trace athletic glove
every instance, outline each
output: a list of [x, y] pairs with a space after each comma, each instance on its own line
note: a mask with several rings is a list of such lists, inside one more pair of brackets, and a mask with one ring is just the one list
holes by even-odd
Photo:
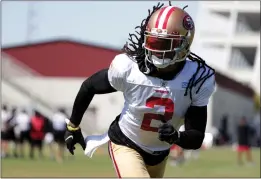
[[82, 133], [80, 127], [72, 128], [74, 127], [71, 127], [67, 122], [67, 125], [65, 135], [64, 137], [67, 148], [72, 155], [74, 155], [75, 145], [77, 143], [79, 143], [84, 151], [86, 147], [86, 146]]
[[179, 131], [177, 131], [171, 124], [164, 122], [166, 123], [161, 124], [158, 130], [159, 135], [159, 139], [160, 141], [164, 141], [170, 144], [173, 144], [179, 139], [180, 135]]

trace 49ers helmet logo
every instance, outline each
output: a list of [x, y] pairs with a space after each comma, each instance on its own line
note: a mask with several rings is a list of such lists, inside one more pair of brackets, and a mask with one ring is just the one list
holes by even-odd
[[189, 15], [186, 15], [183, 20], [183, 25], [186, 30], [193, 30], [194, 28], [194, 23], [192, 19]]

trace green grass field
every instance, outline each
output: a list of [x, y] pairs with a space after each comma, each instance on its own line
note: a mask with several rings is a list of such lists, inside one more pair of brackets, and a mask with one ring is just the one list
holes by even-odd
[[[62, 163], [58, 163], [53, 160], [51, 160], [46, 156], [44, 159], [38, 159], [32, 160], [28, 158], [22, 159], [7, 158], [2, 160], [2, 177], [116, 177], [112, 163], [107, 152], [106, 147], [97, 151], [91, 159], [83, 155], [83, 152], [78, 150], [76, 154], [74, 158], [70, 157]], [[173, 167], [168, 164], [165, 174], [165, 177], [260, 177], [260, 149], [253, 149], [253, 155], [255, 162], [255, 166], [238, 166], [236, 160], [236, 153], [230, 148], [213, 148], [213, 149], [202, 151], [198, 160], [190, 160], [182, 166]], [[44, 152], [47, 155], [47, 151]]]

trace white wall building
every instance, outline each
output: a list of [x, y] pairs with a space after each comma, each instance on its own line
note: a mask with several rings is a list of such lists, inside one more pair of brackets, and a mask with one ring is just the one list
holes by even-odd
[[196, 33], [192, 50], [197, 53], [212, 66], [223, 73], [224, 73], [239, 81], [250, 85], [254, 90], [260, 94], [260, 19], [260, 1], [199, 1], [198, 14], [195, 20], [196, 24]]

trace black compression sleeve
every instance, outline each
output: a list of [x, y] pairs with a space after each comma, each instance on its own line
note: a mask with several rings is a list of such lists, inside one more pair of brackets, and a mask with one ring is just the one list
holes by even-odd
[[73, 104], [72, 114], [70, 118], [70, 122], [77, 126], [80, 124], [84, 113], [88, 107], [93, 98], [95, 94], [103, 94], [115, 92], [117, 91], [110, 85], [108, 78], [108, 69], [104, 69], [94, 74], [83, 82]]
[[176, 144], [185, 149], [199, 149], [201, 146], [205, 136], [205, 132], [207, 120], [207, 106], [197, 107], [199, 106], [190, 106], [185, 116], [185, 131], [180, 132], [180, 138], [176, 143]]

